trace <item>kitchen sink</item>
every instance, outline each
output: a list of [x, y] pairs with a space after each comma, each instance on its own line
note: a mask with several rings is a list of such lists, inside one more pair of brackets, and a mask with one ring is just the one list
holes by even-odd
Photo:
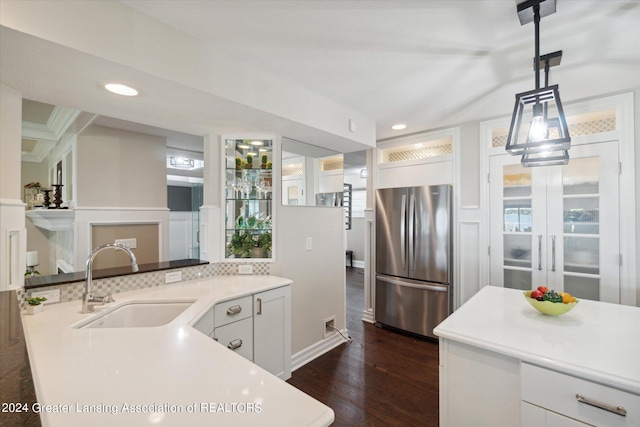
[[140, 327], [154, 327], [164, 325], [170, 322], [192, 305], [195, 301], [157, 300], [152, 301], [134, 301], [125, 303], [93, 318], [86, 322], [75, 327], [78, 328], [117, 328]]

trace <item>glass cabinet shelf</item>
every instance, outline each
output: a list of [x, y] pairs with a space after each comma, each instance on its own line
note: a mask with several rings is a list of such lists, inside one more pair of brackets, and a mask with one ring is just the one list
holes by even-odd
[[273, 197], [273, 182], [272, 165], [273, 139], [246, 139], [224, 138], [225, 161], [224, 180], [224, 200], [225, 218], [224, 233], [225, 259], [272, 259]]

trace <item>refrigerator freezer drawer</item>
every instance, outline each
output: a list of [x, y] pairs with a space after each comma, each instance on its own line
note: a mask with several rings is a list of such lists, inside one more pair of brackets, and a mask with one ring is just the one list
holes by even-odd
[[437, 338], [433, 333], [433, 329], [450, 314], [451, 300], [451, 286], [435, 283], [425, 282], [386, 276], [376, 275], [375, 317], [377, 322], [406, 331], [433, 338]]

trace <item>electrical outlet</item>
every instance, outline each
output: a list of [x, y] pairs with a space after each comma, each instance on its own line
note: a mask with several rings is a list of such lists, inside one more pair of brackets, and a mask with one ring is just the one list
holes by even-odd
[[240, 264], [242, 265], [238, 265], [238, 274], [252, 274], [253, 272], [253, 266], [250, 264]]
[[32, 292], [31, 295], [32, 298], [39, 297], [44, 297], [48, 300], [42, 303], [46, 305], [50, 303], [60, 302], [60, 289], [51, 289], [51, 290]]
[[336, 327], [335, 325], [336, 317], [335, 315], [328, 318], [324, 319], [323, 324], [324, 331], [323, 338], [325, 339], [336, 333]]
[[182, 272], [180, 271], [172, 271], [174, 272], [169, 272], [165, 273], [165, 282], [166, 284], [171, 283], [182, 281]]
[[307, 237], [306, 240], [306, 250], [308, 251], [312, 250], [312, 237]]
[[116, 239], [115, 242], [117, 244], [121, 244], [129, 248], [130, 249], [136, 249], [137, 247], [137, 238], [129, 238], [125, 239]]

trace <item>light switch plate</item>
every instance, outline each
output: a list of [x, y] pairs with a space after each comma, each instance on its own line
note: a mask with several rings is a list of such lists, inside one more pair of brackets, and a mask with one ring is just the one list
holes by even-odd
[[312, 249], [312, 239], [311, 237], [307, 237], [305, 247], [307, 251], [313, 250]]
[[137, 247], [137, 239], [135, 238], [128, 238], [126, 239], [116, 239], [115, 242], [117, 244], [121, 244], [129, 248], [130, 249], [136, 249]]
[[180, 271], [175, 271], [173, 272], [169, 272], [165, 273], [165, 283], [171, 283], [178, 282], [182, 280], [182, 272]]
[[250, 264], [242, 264], [238, 266], [238, 274], [252, 274], [253, 272], [253, 266]]

